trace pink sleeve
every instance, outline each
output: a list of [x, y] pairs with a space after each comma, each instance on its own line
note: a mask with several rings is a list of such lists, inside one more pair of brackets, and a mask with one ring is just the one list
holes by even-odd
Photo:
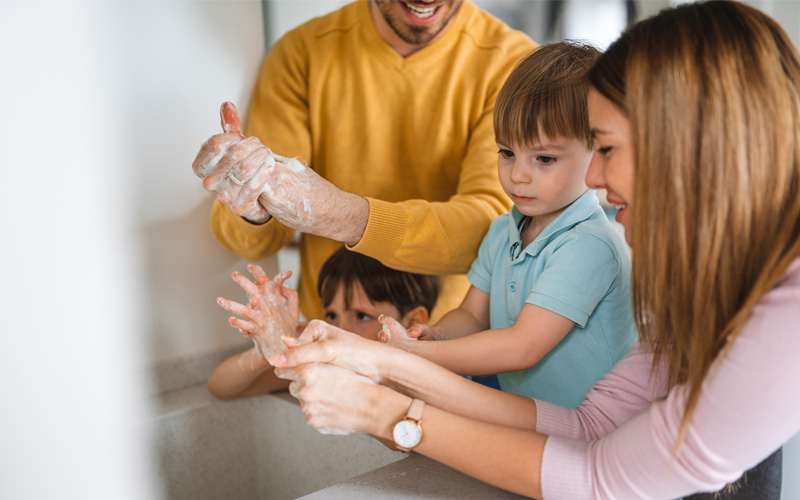
[[[571, 499], [628, 499], [673, 498], [700, 491], [717, 491], [765, 458], [793, 436], [800, 428], [800, 365], [797, 361], [800, 356], [800, 261], [795, 261], [780, 284], [762, 299], [726, 357], [715, 361], [705, 382], [685, 440], [676, 457], [672, 454], [681, 420], [686, 393], [684, 385], [673, 388], [665, 399], [656, 402], [602, 438], [589, 442], [579, 441], [581, 432], [549, 436], [545, 447], [541, 471], [544, 500]], [[609, 396], [605, 416], [594, 418], [601, 422], [589, 433], [600, 436], [619, 423], [617, 416], [630, 411], [614, 409]], [[602, 414], [601, 408], [593, 413]]]
[[652, 354], [642, 343], [637, 342], [632, 344], [628, 352], [587, 394], [585, 400], [576, 409], [568, 409], [544, 401], [536, 400], [537, 412], [537, 424], [536, 431], [551, 436], [556, 436], [583, 441], [590, 441], [603, 437], [646, 408], [656, 399], [666, 395], [665, 378], [661, 371], [651, 378]]

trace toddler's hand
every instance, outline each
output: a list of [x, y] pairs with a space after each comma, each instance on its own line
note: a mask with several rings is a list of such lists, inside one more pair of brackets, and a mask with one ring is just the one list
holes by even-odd
[[256, 279], [255, 284], [238, 272], [233, 272], [232, 277], [247, 293], [250, 299], [248, 306], [220, 297], [216, 302], [225, 309], [244, 317], [247, 321], [234, 317], [229, 318], [229, 324], [240, 329], [241, 333], [252, 339], [259, 354], [266, 359], [286, 348], [281, 341], [282, 336], [296, 337], [299, 313], [299, 304], [297, 292], [283, 286], [284, 281], [291, 276], [291, 271], [281, 272], [271, 282], [260, 266], [251, 264], [247, 267]]
[[424, 324], [416, 323], [409, 328], [408, 332], [408, 336], [415, 339], [420, 340], [427, 341], [432, 340], [436, 340], [436, 335], [435, 331], [430, 325]]
[[416, 337], [411, 336], [407, 330], [396, 320], [390, 316], [382, 315], [378, 319], [382, 325], [382, 329], [379, 333], [378, 337], [381, 342], [386, 343], [404, 350], [408, 352], [414, 352], [417, 343], [419, 342]]

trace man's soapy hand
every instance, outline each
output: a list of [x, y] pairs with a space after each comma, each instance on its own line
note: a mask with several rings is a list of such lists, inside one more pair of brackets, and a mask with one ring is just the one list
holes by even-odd
[[369, 204], [365, 198], [341, 190], [296, 159], [272, 154], [277, 161], [266, 169], [269, 173], [263, 188], [263, 192], [258, 200], [263, 208], [285, 225], [305, 233], [321, 236], [351, 245], [358, 243], [365, 229], [369, 213]]
[[322, 236], [351, 245], [359, 242], [366, 227], [369, 214], [369, 204], [365, 198], [341, 190], [296, 159], [274, 154], [255, 137], [245, 138], [235, 106], [231, 103], [223, 103], [220, 113], [224, 133], [213, 136], [204, 143], [193, 164], [195, 174], [202, 178], [204, 188], [215, 195], [235, 213], [255, 223], [267, 222], [272, 215], [285, 225], [303, 232]]
[[276, 353], [285, 349], [285, 345], [281, 340], [282, 336], [295, 337], [297, 331], [299, 314], [299, 303], [296, 291], [283, 286], [284, 281], [291, 276], [291, 271], [280, 272], [273, 280], [269, 279], [260, 266], [251, 264], [247, 267], [256, 279], [255, 283], [236, 271], [232, 275], [233, 280], [243, 288], [248, 295], [248, 306], [220, 297], [216, 300], [220, 306], [245, 318], [231, 317], [228, 322], [253, 340], [256, 349], [263, 358], [267, 359]]
[[203, 179], [203, 186], [236, 214], [255, 223], [263, 223], [270, 219], [270, 214], [258, 203], [258, 199], [263, 190], [275, 161], [270, 150], [254, 137], [246, 138], [242, 133], [242, 128], [238, 112], [231, 102], [222, 103], [220, 111], [223, 133], [211, 137], [202, 146], [192, 166], [195, 174]]

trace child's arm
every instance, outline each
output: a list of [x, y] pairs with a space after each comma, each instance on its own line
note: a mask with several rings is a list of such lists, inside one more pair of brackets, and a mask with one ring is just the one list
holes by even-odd
[[266, 359], [260, 356], [255, 347], [239, 354], [232, 356], [219, 365], [211, 374], [207, 381], [207, 389], [216, 399], [227, 400], [246, 398], [288, 389], [289, 381], [283, 380], [276, 377], [273, 369], [268, 363]]
[[409, 329], [409, 336], [423, 340], [442, 340], [458, 338], [489, 329], [489, 313], [490, 309], [489, 294], [475, 287], [471, 286], [459, 307], [448, 312], [435, 324], [431, 326], [416, 324]]
[[220, 297], [217, 300], [218, 305], [245, 318], [244, 320], [234, 316], [230, 317], [228, 322], [242, 333], [252, 339], [259, 354], [266, 359], [285, 348], [281, 341], [282, 336], [296, 337], [299, 317], [299, 304], [297, 292], [282, 285], [292, 275], [291, 271], [283, 271], [270, 281], [260, 266], [249, 264], [248, 269], [256, 278], [255, 284], [238, 272], [232, 273], [232, 279], [247, 292], [250, 298], [248, 306]]
[[525, 304], [514, 325], [508, 328], [488, 330], [452, 340], [436, 341], [422, 341], [411, 339], [407, 335], [391, 333], [389, 343], [434, 362], [454, 372], [465, 375], [483, 375], [521, 370], [533, 366], [564, 338], [573, 326], [574, 322], [545, 308], [530, 304]]
[[276, 377], [266, 360], [269, 356], [285, 348], [280, 340], [282, 336], [296, 337], [297, 333], [299, 310], [296, 292], [283, 286], [283, 282], [291, 275], [290, 271], [278, 274], [273, 280], [269, 279], [260, 266], [250, 264], [248, 268], [257, 280], [252, 282], [239, 273], [233, 273], [232, 278], [251, 296], [248, 306], [220, 297], [216, 301], [222, 307], [243, 317], [231, 316], [227, 322], [254, 341], [254, 348], [226, 360], [212, 372], [207, 382], [207, 387], [210, 393], [220, 399], [234, 399], [250, 397], [288, 388], [288, 384]]

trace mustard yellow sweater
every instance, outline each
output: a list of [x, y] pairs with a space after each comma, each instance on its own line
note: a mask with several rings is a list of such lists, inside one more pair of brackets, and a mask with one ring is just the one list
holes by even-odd
[[[411, 272], [443, 274], [442, 294], [432, 315], [432, 321], [459, 305], [469, 284], [461, 273], [466, 273], [492, 220], [511, 206], [497, 179], [492, 112], [497, 93], [514, 64], [537, 45], [524, 34], [513, 30], [466, 0], [446, 33], [431, 45], [403, 59], [377, 34], [366, 1], [357, 1], [325, 16], [314, 19], [286, 34], [270, 51], [264, 63], [252, 99], [247, 132], [281, 155], [302, 157], [314, 170], [339, 188], [365, 197], [370, 205], [369, 220], [362, 240], [351, 249], [375, 258], [390, 267]], [[244, 259], [257, 260], [274, 253], [290, 241], [294, 231], [273, 219], [262, 226], [250, 224], [216, 200], [211, 215], [212, 232], [221, 244]], [[309, 319], [321, 317], [321, 306], [316, 291], [316, 279], [323, 263], [342, 243], [304, 233], [301, 242], [300, 304], [303, 314]]]

